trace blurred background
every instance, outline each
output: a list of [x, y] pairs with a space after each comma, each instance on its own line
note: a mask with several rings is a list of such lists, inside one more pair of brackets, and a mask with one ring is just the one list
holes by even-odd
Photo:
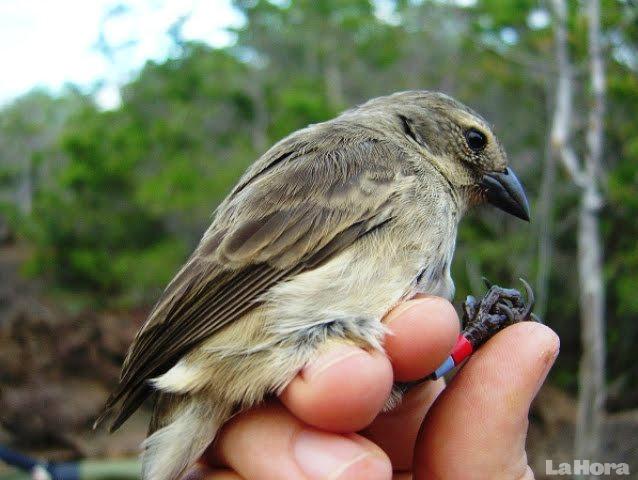
[[[522, 276], [532, 282], [538, 298], [536, 312], [561, 336], [561, 354], [533, 408], [529, 435], [530, 461], [539, 479], [545, 477], [545, 459], [572, 462], [575, 457], [604, 462], [627, 462], [638, 479], [638, 370], [635, 357], [638, 327], [638, 6], [631, 0], [574, 1], [440, 0], [200, 0], [61, 1], [7, 0], [0, 2], [0, 229], [0, 446], [41, 460], [66, 461], [134, 458], [146, 428], [147, 413], [140, 413], [115, 435], [89, 429], [117, 375], [127, 346], [159, 293], [199, 240], [215, 208], [245, 168], [279, 138], [307, 124], [322, 121], [366, 99], [404, 89], [439, 89], [472, 106], [492, 122], [529, 194], [534, 218], [529, 225], [488, 209], [471, 212], [462, 224], [454, 267], [458, 305], [467, 294], [484, 292], [481, 276], [511, 286]], [[0, 464], [0, 478], [13, 474]]]

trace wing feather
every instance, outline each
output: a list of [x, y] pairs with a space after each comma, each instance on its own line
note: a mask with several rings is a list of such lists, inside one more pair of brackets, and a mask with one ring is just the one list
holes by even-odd
[[315, 267], [371, 231], [391, 220], [393, 201], [397, 193], [395, 181], [401, 169], [401, 153], [390, 144], [374, 137], [347, 143], [342, 136], [326, 143], [324, 131], [323, 142], [310, 148], [294, 136], [274, 147], [249, 170], [217, 211], [216, 218], [192, 256], [168, 286], [134, 341], [125, 360], [119, 385], [108, 400], [103, 414], [96, 424], [120, 404], [118, 414], [110, 429], [115, 430], [133, 413], [151, 392], [148, 380], [167, 371], [186, 353], [205, 339], [254, 308], [269, 289], [292, 275]]

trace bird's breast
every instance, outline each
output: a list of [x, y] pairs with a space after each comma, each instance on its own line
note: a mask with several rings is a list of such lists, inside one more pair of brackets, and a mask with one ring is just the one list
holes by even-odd
[[435, 260], [429, 259], [426, 265], [422, 266], [415, 277], [412, 289], [407, 296], [410, 297], [419, 294], [426, 294], [439, 296], [447, 299], [451, 301], [454, 296], [455, 286], [450, 274], [450, 259], [443, 257]]

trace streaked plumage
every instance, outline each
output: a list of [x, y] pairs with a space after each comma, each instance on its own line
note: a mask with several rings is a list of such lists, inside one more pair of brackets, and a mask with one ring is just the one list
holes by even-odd
[[[420, 291], [452, 298], [454, 289], [449, 271], [454, 249], [458, 222], [468, 206], [486, 199], [480, 183], [485, 173], [503, 171], [507, 165], [505, 154], [484, 120], [465, 106], [442, 94], [415, 90], [374, 99], [327, 122], [307, 127], [280, 141], [251, 166], [218, 209], [214, 219], [194, 253], [166, 289], [130, 348], [119, 384], [107, 404], [106, 413], [117, 413], [112, 428], [118, 428], [155, 389], [159, 390], [149, 438], [144, 447], [144, 479], [175, 479], [200, 455], [221, 425], [232, 415], [261, 401], [266, 395], [279, 393], [311, 357], [331, 341], [346, 341], [381, 350], [384, 331], [380, 319], [396, 304]], [[486, 137], [487, 145], [478, 152], [469, 147], [465, 136], [468, 129], [479, 129]]]

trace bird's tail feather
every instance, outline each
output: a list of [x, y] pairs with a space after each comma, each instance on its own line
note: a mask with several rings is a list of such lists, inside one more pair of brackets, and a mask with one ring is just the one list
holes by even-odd
[[183, 399], [170, 413], [170, 419], [164, 419], [164, 426], [153, 433], [143, 442], [142, 463], [142, 480], [175, 480], [180, 478], [190, 466], [194, 464], [214, 438], [217, 432], [224, 422], [231, 416], [232, 408], [228, 405], [214, 402], [210, 397], [190, 396]]

